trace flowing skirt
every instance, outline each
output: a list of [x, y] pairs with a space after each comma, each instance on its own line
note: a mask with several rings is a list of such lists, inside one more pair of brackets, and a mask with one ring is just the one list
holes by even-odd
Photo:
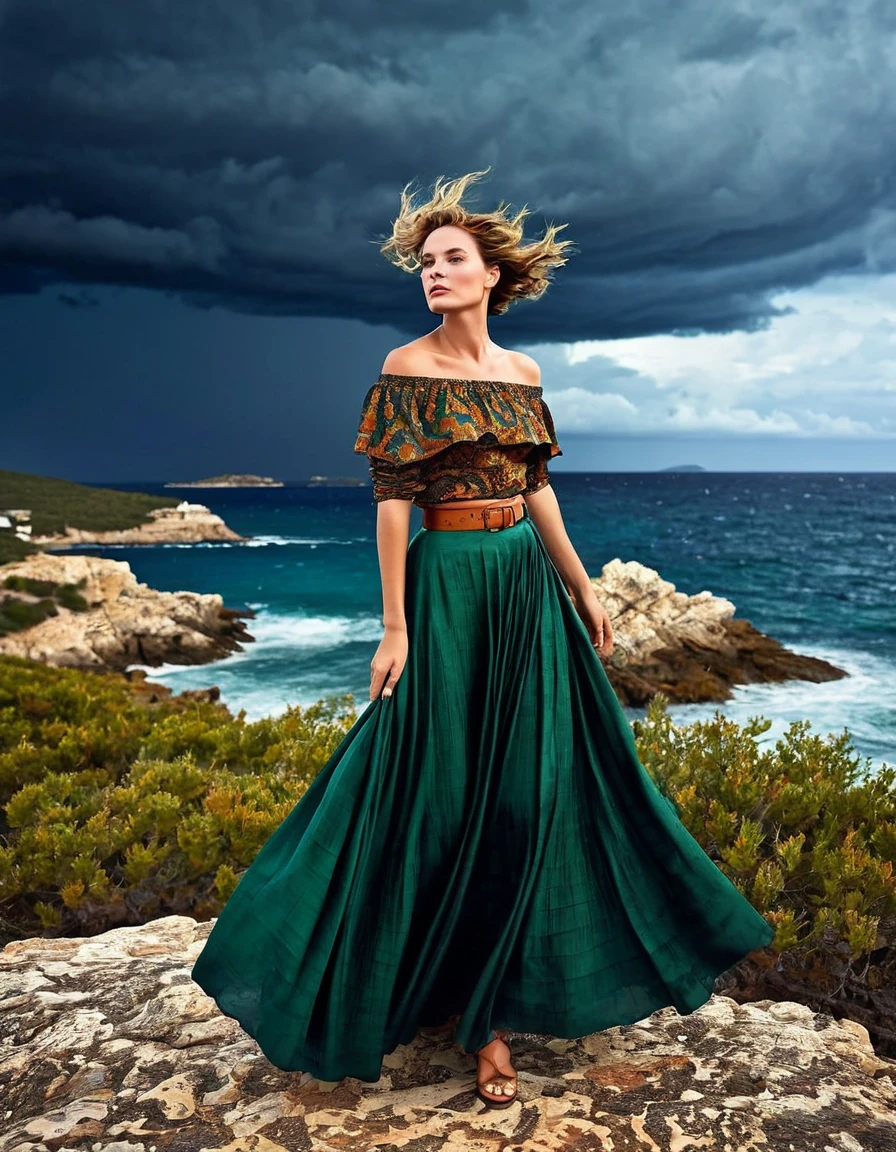
[[489, 1041], [492, 1028], [572, 1038], [640, 1019], [669, 1004], [686, 1014], [707, 1001], [716, 977], [752, 950], [770, 943], [775, 931], [701, 849], [639, 761], [632, 730], [534, 524], [528, 516], [499, 532], [418, 530], [408, 545], [406, 591], [409, 658], [392, 695], [370, 701], [301, 799], [257, 855], [219, 916], [192, 970], [192, 978], [253, 1036], [273, 1065], [334, 1081], [350, 1075], [372, 1083], [380, 1078], [382, 1057], [426, 1027], [458, 1017], [454, 1040], [469, 1052]]

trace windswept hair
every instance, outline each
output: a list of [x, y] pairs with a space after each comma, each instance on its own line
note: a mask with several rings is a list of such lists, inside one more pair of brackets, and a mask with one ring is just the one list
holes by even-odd
[[434, 229], [446, 225], [458, 225], [474, 237], [485, 265], [499, 265], [500, 275], [497, 283], [489, 292], [488, 315], [504, 314], [516, 299], [538, 299], [548, 288], [551, 270], [565, 264], [568, 258], [564, 253], [575, 246], [570, 240], [556, 241], [555, 236], [568, 225], [549, 224], [542, 239], [524, 245], [522, 222], [529, 213], [525, 205], [512, 218], [506, 214], [510, 206], [502, 200], [494, 211], [486, 213], [472, 212], [462, 206], [460, 202], [468, 186], [490, 170], [490, 166], [449, 181], [442, 176], [436, 179], [431, 199], [415, 208], [409, 183], [402, 189], [400, 213], [393, 223], [391, 236], [379, 247], [387, 259], [405, 272], [414, 273], [422, 268], [420, 255], [427, 237]]

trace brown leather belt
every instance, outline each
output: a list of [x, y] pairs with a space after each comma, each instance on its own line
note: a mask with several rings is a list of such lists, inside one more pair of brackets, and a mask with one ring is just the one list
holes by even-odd
[[439, 505], [421, 505], [423, 512], [423, 527], [427, 529], [452, 530], [484, 529], [495, 532], [515, 524], [526, 516], [526, 503], [522, 493], [513, 497], [494, 501], [487, 504], [474, 500], [458, 500]]

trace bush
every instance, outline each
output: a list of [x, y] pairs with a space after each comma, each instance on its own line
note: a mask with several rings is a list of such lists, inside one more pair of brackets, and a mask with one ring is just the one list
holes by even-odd
[[40, 598], [38, 602], [24, 600], [14, 596], [0, 597], [0, 635], [25, 629], [40, 623], [48, 617], [58, 615], [58, 605], [73, 611], [85, 611], [90, 606], [78, 590], [86, 586], [86, 578], [82, 578], [77, 584], [67, 583], [58, 584], [52, 581], [14, 575], [9, 575], [3, 581], [2, 588]]
[[0, 601], [0, 635], [23, 630], [41, 623], [47, 618], [58, 614], [58, 610], [54, 601], [49, 598], [34, 602], [10, 597]]
[[0, 803], [5, 804], [0, 839], [0, 906], [8, 929], [22, 935], [39, 933], [92, 934], [119, 924], [137, 924], [174, 911], [205, 918], [222, 908], [243, 869], [305, 791], [355, 719], [350, 696], [329, 698], [303, 710], [294, 706], [278, 717], [247, 724], [243, 711], [234, 718], [223, 704], [194, 698], [168, 697], [149, 705], [139, 702], [126, 678], [116, 673], [96, 673], [54, 668], [12, 657], [0, 657]]
[[632, 724], [641, 760], [665, 795], [673, 802], [684, 825], [739, 889], [776, 928], [777, 965], [763, 973], [760, 991], [774, 998], [786, 996], [859, 1019], [876, 1038], [887, 1037], [888, 1052], [896, 1035], [896, 866], [896, 767], [885, 765], [875, 773], [852, 749], [848, 732], [824, 737], [811, 732], [808, 721], [795, 721], [772, 747], [758, 742], [772, 722], [760, 717], [740, 726], [716, 711], [714, 719], [676, 727], [668, 715], [666, 697], [656, 696], [645, 719]]
[[[335, 697], [253, 723], [210, 700], [170, 696], [146, 705], [121, 674], [77, 672], [0, 656], [0, 805], [6, 805], [0, 831], [0, 911], [11, 934], [89, 934], [175, 912], [205, 918], [218, 912], [259, 849], [303, 794], [356, 719], [351, 696]], [[847, 734], [823, 738], [798, 721], [771, 747], [759, 744], [771, 722], [760, 718], [740, 726], [722, 715], [686, 726], [672, 724], [665, 698], [659, 695], [633, 728], [641, 761], [705, 851], [776, 929], [771, 962], [752, 973], [756, 991], [774, 998], [793, 998], [859, 1019], [877, 1039], [894, 1030], [896, 971], [896, 768], [885, 767], [873, 775], [853, 752]]]

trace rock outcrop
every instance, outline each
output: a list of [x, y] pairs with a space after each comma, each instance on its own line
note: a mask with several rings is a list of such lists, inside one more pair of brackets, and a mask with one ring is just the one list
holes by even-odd
[[692, 596], [680, 592], [654, 570], [633, 560], [625, 563], [617, 558], [604, 565], [600, 577], [591, 577], [596, 593], [609, 615], [614, 629], [614, 649], [604, 666], [618, 697], [625, 705], [644, 706], [655, 692], [661, 691], [675, 703], [724, 701], [730, 697], [732, 686], [752, 682], [775, 682], [798, 679], [820, 682], [844, 677], [848, 673], [824, 660], [795, 653], [743, 620], [734, 620], [735, 604], [705, 590]]
[[162, 592], [138, 582], [127, 562], [79, 554], [36, 554], [0, 567], [0, 598], [8, 595], [28, 600], [28, 593], [3, 591], [3, 582], [9, 575], [60, 584], [85, 582], [79, 591], [89, 607], [81, 612], [59, 607], [58, 613], [29, 628], [0, 635], [0, 653], [16, 655], [58, 666], [125, 671], [129, 665], [203, 664], [244, 649], [242, 643], [253, 640], [243, 620], [255, 614], [225, 608], [221, 596], [188, 591]]
[[622, 1149], [669, 1152], [685, 1149], [860, 1152], [890, 1152], [896, 1145], [896, 1064], [876, 1057], [863, 1027], [818, 1014], [796, 1003], [746, 1003], [717, 995], [689, 1016], [668, 1007], [639, 1022], [571, 1041], [521, 1033], [513, 1040], [520, 1098], [506, 1111], [489, 1111], [474, 1096], [475, 1061], [453, 1048], [451, 1027], [427, 1029], [383, 1058], [382, 1076], [375, 1085], [349, 1077], [335, 1084], [273, 1068], [250, 1039], [190, 979], [189, 972], [211, 926], [175, 916], [85, 939], [36, 939], [10, 943], [0, 955], [0, 1151], [5, 1152], [147, 1152], [215, 1150], [269, 1152], [394, 1152], [549, 1152]]
[[134, 527], [104, 531], [67, 527], [65, 533], [49, 535], [33, 535], [30, 540], [39, 547], [57, 550], [79, 544], [107, 544], [156, 545], [169, 543], [241, 542], [251, 538], [242, 536], [227, 526], [223, 520], [203, 505], [183, 501], [175, 507], [164, 507], [150, 511], [148, 521]]

